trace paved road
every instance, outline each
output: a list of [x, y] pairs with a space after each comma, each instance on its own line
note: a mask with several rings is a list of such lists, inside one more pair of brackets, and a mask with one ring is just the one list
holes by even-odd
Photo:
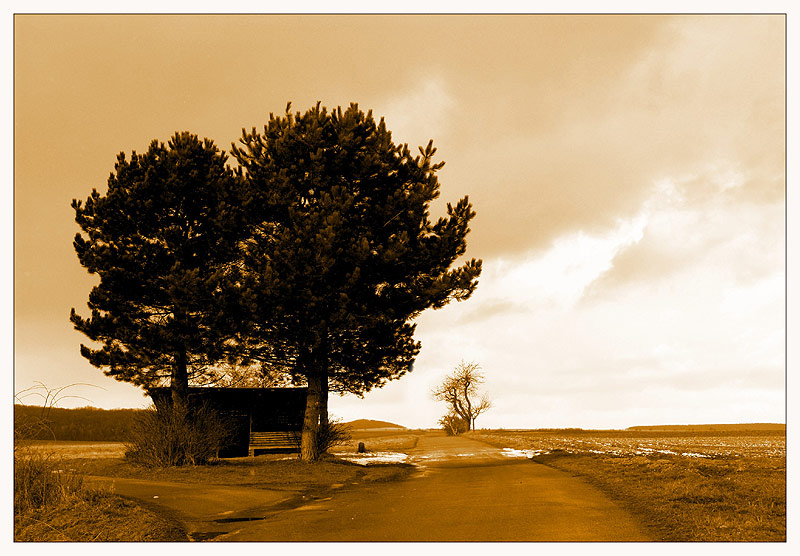
[[[303, 497], [236, 487], [198, 487], [183, 485], [173, 492], [163, 483], [138, 496], [172, 509], [176, 517], [187, 524], [195, 540], [241, 541], [645, 541], [650, 540], [629, 515], [591, 486], [565, 473], [522, 459], [507, 458], [497, 449], [462, 437], [422, 436], [417, 447], [408, 454], [419, 469], [411, 479], [398, 482], [351, 486], [343, 486]], [[144, 486], [117, 479], [115, 489], [121, 494], [136, 495], [134, 491]]]

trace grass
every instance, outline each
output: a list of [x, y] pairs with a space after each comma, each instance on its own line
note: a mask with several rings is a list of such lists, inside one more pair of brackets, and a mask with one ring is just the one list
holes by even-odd
[[89, 475], [196, 484], [231, 485], [277, 490], [299, 491], [329, 486], [336, 483], [355, 482], [367, 483], [395, 480], [406, 476], [411, 470], [410, 466], [400, 465], [390, 465], [360, 466], [333, 458], [326, 458], [317, 462], [304, 462], [291, 455], [261, 455], [254, 458], [249, 457], [224, 459], [202, 466], [169, 467], [148, 469], [133, 465], [122, 459], [76, 459], [69, 462], [72, 468]]
[[82, 492], [84, 488], [82, 476], [77, 473], [60, 469], [59, 460], [51, 454], [45, 452], [26, 450], [17, 450], [14, 455], [14, 504], [15, 514], [24, 514], [36, 509], [59, 504]]
[[420, 436], [405, 430], [397, 432], [392, 432], [382, 431], [377, 435], [368, 431], [355, 431], [351, 433], [352, 439], [345, 444], [336, 447], [332, 449], [332, 453], [353, 452], [357, 451], [359, 442], [364, 442], [366, 450], [374, 452], [385, 451], [403, 451], [413, 449], [416, 445]]
[[[638, 433], [640, 442], [630, 442], [638, 437], [630, 434], [593, 436], [582, 433], [541, 434], [491, 432], [471, 432], [470, 437], [496, 446], [539, 450], [546, 444], [546, 453], [533, 457], [534, 461], [564, 471], [588, 481], [638, 517], [657, 539], [662, 541], [777, 542], [786, 541], [786, 455], [729, 455], [731, 444], [745, 454], [773, 453], [774, 438], [760, 439], [758, 435], [724, 433], [727, 442], [713, 442], [714, 435], [686, 436]], [[704, 452], [690, 452], [696, 456], [681, 455], [687, 446], [706, 447]], [[574, 448], [585, 445], [584, 450]]]
[[121, 442], [102, 441], [47, 441], [35, 440], [24, 443], [28, 448], [49, 453], [64, 459], [91, 458], [120, 458], [124, 456], [125, 450], [125, 444]]
[[182, 527], [146, 509], [132, 501], [110, 493], [93, 490], [85, 490], [70, 499], [48, 507], [27, 511], [19, 515], [15, 515], [14, 528], [14, 540], [20, 542], [142, 542], [151, 541], [162, 542], [187, 540], [186, 534]]
[[76, 542], [99, 541], [163, 541], [186, 540], [186, 534], [180, 526], [142, 507], [134, 502], [87, 485], [82, 474], [74, 469], [70, 469], [65, 461], [51, 452], [19, 446], [14, 453], [14, 540], [21, 542], [42, 542], [55, 541]]

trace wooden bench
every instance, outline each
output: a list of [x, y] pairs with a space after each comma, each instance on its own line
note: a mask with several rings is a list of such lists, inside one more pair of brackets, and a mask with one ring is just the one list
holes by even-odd
[[249, 446], [249, 456], [253, 457], [256, 450], [282, 450], [299, 451], [299, 444], [297, 439], [300, 432], [290, 431], [260, 431], [250, 433]]

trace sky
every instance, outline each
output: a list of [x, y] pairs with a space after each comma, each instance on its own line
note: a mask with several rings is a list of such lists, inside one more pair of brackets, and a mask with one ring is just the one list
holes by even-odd
[[141, 389], [106, 377], [78, 354], [83, 337], [67, 320], [71, 307], [86, 315], [88, 293], [97, 280], [79, 264], [71, 243], [78, 230], [70, 202], [104, 190], [118, 152], [144, 151], [153, 139], [166, 142], [174, 132], [185, 130], [212, 139], [227, 152], [246, 129], [264, 126], [270, 112], [282, 113], [288, 101], [301, 112], [319, 102], [330, 108], [355, 102], [385, 120], [396, 142], [416, 148], [432, 139], [445, 166], [440, 172], [441, 196], [431, 208], [434, 217], [467, 194], [475, 210], [466, 256], [484, 260], [478, 291], [469, 300], [422, 314], [416, 321], [421, 350], [412, 373], [364, 396], [332, 396], [329, 411], [340, 419], [376, 418], [412, 427], [434, 427], [447, 408], [429, 392], [461, 361], [480, 364], [493, 406], [476, 424], [489, 428], [581, 427], [614, 428], [651, 424], [785, 422], [786, 286], [786, 133], [785, 18], [780, 15], [372, 15], [78, 16], [18, 15], [14, 17], [14, 250], [13, 389], [18, 393], [38, 382], [52, 389], [70, 385], [60, 407], [146, 407]]

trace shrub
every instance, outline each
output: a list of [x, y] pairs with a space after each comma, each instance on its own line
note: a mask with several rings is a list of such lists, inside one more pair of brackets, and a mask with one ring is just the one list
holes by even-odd
[[130, 429], [129, 440], [126, 444], [125, 457], [136, 464], [148, 467], [161, 467], [185, 465], [203, 465], [216, 458], [221, 447], [231, 435], [231, 428], [225, 419], [207, 405], [190, 406], [170, 403], [157, 408], [152, 405], [141, 413], [134, 421]]
[[317, 434], [317, 446], [320, 453], [324, 453], [335, 446], [345, 444], [351, 440], [351, 435], [350, 428], [339, 419], [330, 419], [326, 425], [320, 425]]
[[463, 433], [468, 430], [467, 422], [462, 418], [454, 413], [450, 413], [440, 418], [439, 423], [448, 436], [455, 436]]
[[[341, 419], [333, 418], [328, 420], [328, 424], [320, 424], [318, 428], [316, 445], [317, 449], [317, 454], [324, 454], [330, 449], [336, 446], [346, 444], [352, 439], [350, 427], [343, 423]], [[293, 431], [293, 439], [298, 451], [300, 451], [302, 436], [302, 431]]]

